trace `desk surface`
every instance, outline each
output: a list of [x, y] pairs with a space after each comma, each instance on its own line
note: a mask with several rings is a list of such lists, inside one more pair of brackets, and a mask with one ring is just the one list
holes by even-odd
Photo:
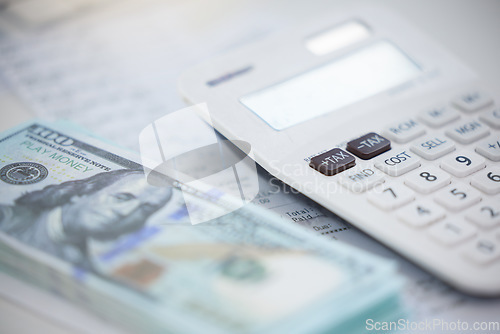
[[[463, 0], [427, 0], [415, 1], [411, 0], [347, 1], [329, 1], [288, 2], [279, 0], [274, 2], [262, 1], [247, 1], [239, 5], [244, 7], [261, 9], [262, 17], [245, 18], [250, 21], [259, 22], [264, 16], [278, 17], [280, 24], [270, 26], [268, 30], [276, 30], [293, 24], [307, 17], [314, 17], [315, 13], [340, 10], [345, 6], [360, 3], [380, 4], [392, 8], [443, 45], [471, 68], [476, 71], [490, 89], [500, 90], [500, 67], [497, 63], [500, 52], [500, 19], [500, 3], [496, 0], [481, 1]], [[50, 320], [27, 308], [14, 299], [4, 297], [0, 298], [0, 321], [3, 333], [23, 333], [32, 332], [35, 327], [39, 332], [68, 333], [68, 331], [91, 332], [89, 328], [99, 328], [105, 332], [114, 331], [99, 322], [86, 329], [70, 329], [55, 320]], [[0, 90], [0, 100], [1, 126], [2, 130], [36, 115], [34, 111], [20, 99], [13, 96], [8, 86]], [[228, 27], [232, 24], [238, 24], [231, 18], [233, 7], [217, 7], [218, 13], [213, 13], [202, 23], [210, 25], [227, 21]], [[500, 303], [496, 301], [474, 301], [477, 311], [493, 307], [500, 312]], [[182, 101], [173, 88], [171, 92], [167, 93], [174, 107], [182, 106]], [[196, 43], [197, 36], [193, 33], [192, 40], [174, 41], [171, 45]], [[171, 87], [175, 87], [176, 77], [170, 77]], [[23, 291], [23, 295], [32, 298], [31, 291]], [[397, 259], [402, 266], [409, 266], [403, 259]], [[234, 37], [229, 36], [228, 41], [238, 45], [238, 40], [229, 41]], [[169, 67], [169, 61], [165, 60], [165, 67]], [[50, 303], [59, 303], [49, 298]], [[82, 319], [89, 321], [85, 314]], [[16, 289], [24, 289], [19, 286], [15, 286]], [[65, 309], [60, 304], [58, 309]], [[196, 60], [202, 60], [202, 55]], [[268, 18], [266, 22], [273, 21]]]

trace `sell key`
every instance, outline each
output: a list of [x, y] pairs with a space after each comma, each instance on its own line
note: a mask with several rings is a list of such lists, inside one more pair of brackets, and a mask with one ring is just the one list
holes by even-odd
[[424, 138], [421, 140], [414, 142], [410, 149], [415, 153], [427, 160], [435, 160], [455, 150], [455, 144], [450, 139], [446, 139], [444, 136], [432, 136]]

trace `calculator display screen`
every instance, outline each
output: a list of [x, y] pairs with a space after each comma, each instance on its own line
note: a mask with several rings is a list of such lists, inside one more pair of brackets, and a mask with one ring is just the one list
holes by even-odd
[[421, 73], [422, 69], [397, 47], [392, 43], [385, 41], [378, 41], [331, 62], [289, 79], [240, 98], [240, 102], [256, 114], [272, 127], [277, 130], [281, 130], [319, 116], [339, 109], [413, 79]]

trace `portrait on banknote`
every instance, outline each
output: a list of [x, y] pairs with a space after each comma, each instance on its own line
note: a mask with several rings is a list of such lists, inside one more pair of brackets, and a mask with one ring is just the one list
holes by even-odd
[[145, 224], [148, 218], [167, 203], [171, 197], [172, 192], [171, 188], [161, 188], [150, 186], [146, 181], [142, 170], [132, 170], [123, 169], [100, 173], [84, 179], [74, 180], [47, 186], [40, 190], [28, 192], [14, 200], [14, 205], [0, 204], [0, 230], [26, 244], [87, 270], [93, 270], [87, 251], [88, 241], [92, 239], [99, 240], [114, 240], [121, 236], [138, 230]]

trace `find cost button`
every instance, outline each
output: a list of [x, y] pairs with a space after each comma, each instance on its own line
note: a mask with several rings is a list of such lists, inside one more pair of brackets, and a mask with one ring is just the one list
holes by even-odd
[[364, 135], [347, 143], [346, 149], [358, 157], [362, 159], [367, 160], [372, 158], [382, 153], [387, 151], [391, 148], [391, 144], [389, 140], [374, 132], [369, 133]]
[[331, 150], [321, 154], [314, 157], [310, 160], [309, 166], [315, 169], [324, 175], [331, 176], [341, 172], [354, 166], [355, 166], [355, 157], [350, 154], [339, 148], [335, 148]]

